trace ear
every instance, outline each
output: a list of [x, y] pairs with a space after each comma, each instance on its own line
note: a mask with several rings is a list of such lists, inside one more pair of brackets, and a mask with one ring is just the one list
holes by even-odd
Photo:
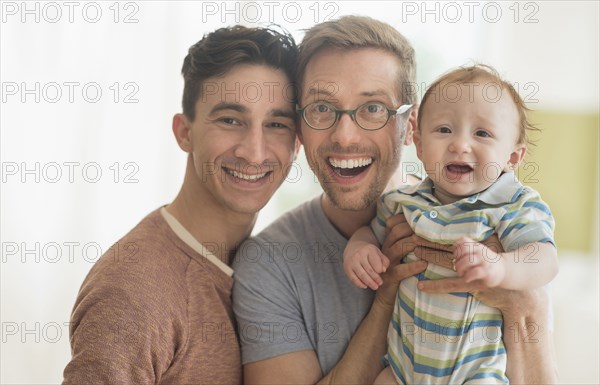
[[417, 157], [422, 163], [423, 159], [423, 149], [422, 144], [423, 142], [421, 136], [422, 133], [418, 126], [418, 122], [419, 106], [416, 106], [414, 110], [415, 113], [414, 118], [411, 116], [413, 128], [411, 140], [415, 144], [415, 148], [417, 151]]
[[298, 136], [297, 136], [295, 140], [294, 158], [294, 160], [296, 160], [300, 149], [302, 145], [302, 144]]
[[418, 128], [414, 132], [413, 137], [413, 141], [415, 145], [416, 153], [417, 156], [419, 160], [423, 161], [422, 156], [422, 143], [421, 132]]
[[191, 129], [192, 125], [187, 116], [181, 113], [179, 113], [174, 115], [172, 123], [172, 130], [179, 146], [182, 150], [188, 153], [191, 153], [193, 148], [192, 146]]
[[517, 145], [516, 149], [510, 154], [510, 157], [504, 169], [504, 171], [512, 171], [516, 170], [523, 159], [526, 153], [527, 147], [523, 144], [519, 144], [521, 145]]
[[413, 137], [417, 129], [418, 106], [418, 105], [412, 106], [412, 108], [409, 116], [406, 123], [406, 134], [404, 140], [404, 145], [409, 145], [413, 143]]
[[301, 144], [303, 144], [303, 140], [302, 129], [299, 122], [298, 122], [296, 126], [297, 127], [296, 129], [297, 137]]

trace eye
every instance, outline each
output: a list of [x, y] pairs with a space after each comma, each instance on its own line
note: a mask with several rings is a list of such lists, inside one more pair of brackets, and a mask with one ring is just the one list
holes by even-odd
[[452, 132], [450, 128], [445, 126], [441, 127], [437, 130], [441, 133], [450, 133]]
[[309, 108], [310, 113], [324, 114], [330, 113], [334, 110], [332, 106], [325, 102], [314, 102]]
[[295, 130], [295, 126], [294, 124], [290, 124], [279, 122], [274, 122], [267, 124], [267, 127], [279, 129], [282, 129]]
[[485, 131], [487, 130], [480, 129], [475, 132], [475, 134], [476, 136], [486, 138], [490, 138], [492, 137], [489, 132]]
[[227, 125], [239, 125], [241, 124], [237, 119], [229, 117], [223, 117], [216, 120]]
[[361, 109], [365, 111], [370, 114], [380, 114], [386, 110], [386, 109], [382, 104], [378, 103], [366, 103]]

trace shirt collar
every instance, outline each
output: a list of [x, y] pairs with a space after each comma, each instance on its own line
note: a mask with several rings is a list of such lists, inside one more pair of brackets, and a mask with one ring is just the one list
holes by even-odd
[[[501, 175], [492, 185], [482, 192], [466, 197], [454, 203], [473, 203], [480, 201], [492, 205], [496, 205], [515, 202], [523, 188], [522, 184], [518, 180], [514, 172], [506, 172]], [[433, 181], [428, 177], [420, 183], [406, 188], [405, 193], [412, 195], [418, 195], [433, 203], [440, 204], [439, 200], [433, 195]]]

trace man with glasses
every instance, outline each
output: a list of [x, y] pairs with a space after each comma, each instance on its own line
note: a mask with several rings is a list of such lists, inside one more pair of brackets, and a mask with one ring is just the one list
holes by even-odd
[[[389, 268], [377, 293], [357, 288], [346, 278], [343, 268], [342, 254], [348, 239], [358, 228], [369, 223], [375, 214], [376, 202], [399, 164], [402, 145], [412, 144], [412, 133], [416, 124], [415, 95], [407, 92], [415, 81], [414, 51], [406, 39], [389, 25], [369, 18], [350, 16], [320, 24], [308, 30], [300, 47], [298, 72], [300, 125], [299, 133], [309, 164], [324, 190], [324, 194], [290, 211], [239, 249], [235, 262], [234, 309], [237, 318], [246, 383], [371, 383], [382, 368], [381, 359], [386, 351], [386, 336], [399, 280], [423, 271], [427, 264], [422, 261]], [[511, 380], [524, 383], [524, 375], [543, 376], [552, 365], [545, 327], [537, 337], [542, 343], [532, 346], [508, 342], [509, 361], [515, 358]], [[523, 295], [496, 292], [486, 298], [496, 300], [489, 303], [503, 310], [506, 322], [513, 327], [532, 319], [545, 326], [547, 302]], [[383, 246], [383, 252], [396, 262], [408, 252], [415, 250], [418, 240], [400, 216], [388, 222], [389, 234]], [[465, 287], [460, 281], [445, 281], [429, 287], [434, 290], [476, 291], [476, 286]], [[530, 308], [527, 312], [507, 305], [517, 297]], [[534, 378], [546, 383], [553, 379], [551, 375]]]

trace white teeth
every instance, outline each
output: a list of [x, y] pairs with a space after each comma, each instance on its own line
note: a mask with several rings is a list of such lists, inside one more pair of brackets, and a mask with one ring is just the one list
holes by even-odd
[[373, 162], [372, 158], [347, 159], [337, 160], [339, 159], [329, 158], [329, 162], [333, 167], [337, 168], [348, 169], [367, 166]]
[[267, 174], [266, 172], [261, 174], [255, 174], [251, 175], [242, 173], [234, 170], [229, 170], [229, 173], [235, 177], [241, 179], [249, 181], [255, 181], [263, 177]]

